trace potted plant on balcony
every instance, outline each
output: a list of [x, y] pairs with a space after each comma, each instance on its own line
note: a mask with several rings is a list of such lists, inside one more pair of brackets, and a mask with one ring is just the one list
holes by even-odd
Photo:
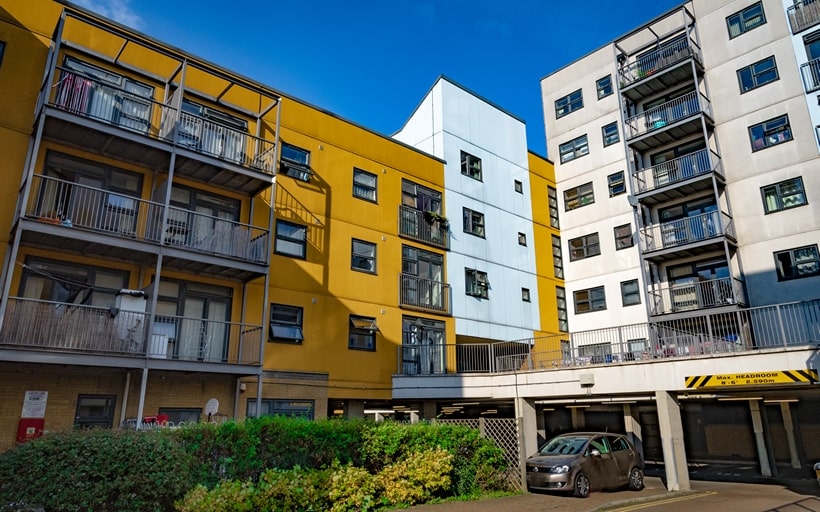
[[432, 211], [424, 211], [424, 217], [427, 222], [431, 224], [438, 223], [438, 225], [445, 229], [449, 227], [448, 219], [444, 216], [436, 212]]

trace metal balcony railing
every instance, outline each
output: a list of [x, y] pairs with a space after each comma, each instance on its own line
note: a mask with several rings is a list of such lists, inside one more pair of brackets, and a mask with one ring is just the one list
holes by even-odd
[[660, 285], [649, 290], [650, 304], [651, 315], [657, 315], [697, 310], [722, 306], [746, 303], [742, 282], [735, 278], [721, 278], [707, 281], [700, 281], [684, 284]]
[[26, 211], [27, 217], [73, 229], [84, 229], [158, 244], [163, 243], [200, 252], [238, 259], [254, 263], [268, 264], [268, 230], [175, 207], [170, 208], [168, 221], [164, 230], [161, 225], [163, 209], [161, 204], [122, 194], [42, 175], [34, 175]]
[[628, 140], [653, 131], [660, 130], [669, 125], [692, 116], [703, 113], [711, 116], [711, 106], [708, 98], [695, 90], [680, 97], [626, 119], [625, 124], [625, 135]]
[[553, 370], [591, 365], [633, 364], [639, 361], [661, 361], [673, 358], [687, 358], [752, 352], [757, 350], [820, 344], [820, 300], [816, 300], [716, 313], [708, 313], [679, 319], [636, 324], [500, 343], [407, 345], [398, 348], [398, 374], [403, 375], [421, 375], [533, 371]]
[[449, 284], [402, 273], [399, 277], [400, 300], [399, 303], [401, 307], [441, 313], [450, 314], [450, 301], [451, 288]]
[[815, 59], [803, 64], [802, 64], [800, 68], [805, 91], [810, 93], [820, 89], [820, 59]]
[[216, 363], [251, 365], [260, 365], [259, 354], [263, 331], [261, 326], [183, 317], [156, 317], [153, 330], [146, 344], [146, 328], [149, 318], [147, 313], [124, 311], [111, 308], [11, 297], [8, 303], [0, 336], [0, 346], [39, 350], [76, 353], [111, 354], [137, 357], [158, 358]]
[[276, 170], [276, 151], [274, 142], [241, 131], [186, 112], [179, 112], [174, 108], [91, 77], [58, 67], [50, 103], [59, 109], [133, 131], [151, 138], [173, 143], [194, 151], [273, 175]]
[[693, 57], [701, 63], [700, 47], [690, 37], [684, 37], [665, 44], [652, 51], [638, 55], [634, 60], [621, 67], [619, 71], [620, 87], [625, 87], [637, 82], [679, 62]]
[[399, 234], [431, 245], [445, 249], [449, 249], [449, 225], [447, 221], [434, 219], [426, 212], [404, 205], [399, 205]]
[[704, 149], [653, 166], [635, 171], [632, 175], [633, 189], [638, 194], [687, 180], [693, 177], [707, 174], [713, 171], [723, 176], [722, 164], [719, 156], [713, 151]]
[[787, 12], [788, 17], [792, 33], [795, 34], [813, 26], [820, 22], [820, 5], [814, 0], [805, 0], [798, 2], [793, 5], [788, 7]]
[[736, 240], [734, 225], [731, 217], [725, 213], [716, 211], [645, 227], [640, 230], [640, 237], [641, 249], [645, 253], [681, 246], [721, 236], [729, 236]]

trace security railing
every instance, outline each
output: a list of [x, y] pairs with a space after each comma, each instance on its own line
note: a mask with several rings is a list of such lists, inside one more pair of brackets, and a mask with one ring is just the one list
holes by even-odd
[[177, 109], [94, 78], [62, 68], [57, 68], [50, 104], [64, 111], [130, 130], [154, 139], [175, 143], [184, 148], [229, 162], [259, 170], [267, 174], [274, 174], [276, 170], [276, 150], [274, 142], [218, 123], [208, 119], [185, 112], [177, 112]]
[[719, 236], [729, 236], [736, 240], [733, 220], [730, 216], [722, 212], [714, 211], [694, 216], [645, 227], [640, 230], [640, 237], [641, 249], [645, 253], [681, 246], [705, 240]]
[[422, 278], [409, 274], [402, 273], [399, 277], [399, 282], [400, 298], [399, 303], [401, 307], [448, 314], [450, 313], [450, 298], [451, 288], [449, 284], [438, 281]]
[[711, 116], [711, 106], [707, 97], [695, 90], [682, 96], [626, 119], [625, 124], [625, 135], [628, 140], [641, 135], [662, 129], [668, 125], [698, 114], [703, 113]]
[[814, 59], [806, 63], [802, 64], [800, 68], [805, 91], [810, 93], [820, 89], [820, 59]]
[[735, 278], [723, 278], [689, 283], [665, 285], [654, 287], [649, 290], [651, 315], [657, 315], [696, 310], [745, 303], [742, 282]]
[[162, 243], [191, 250], [263, 264], [268, 263], [268, 230], [229, 220], [174, 207], [170, 207], [168, 220], [164, 230], [162, 226], [163, 205], [131, 196], [42, 175], [34, 175], [26, 211], [27, 217], [73, 229], [82, 229], [154, 243]]
[[449, 249], [449, 225], [446, 220], [437, 219], [422, 211], [405, 205], [399, 205], [399, 234], [440, 248]]
[[[639, 361], [659, 361], [674, 358], [687, 358], [751, 352], [762, 349], [781, 348], [820, 344], [820, 300], [816, 300], [716, 313], [709, 313], [689, 317], [585, 331], [554, 336], [497, 343], [428, 345], [423, 347], [442, 364], [427, 367], [423, 372], [415, 371], [416, 367], [399, 364], [398, 373], [402, 375], [416, 375], [478, 373], [497, 373], [557, 369], [593, 365], [629, 364]], [[407, 356], [410, 346], [399, 347], [399, 357]]]
[[787, 13], [792, 33], [795, 34], [813, 26], [820, 22], [820, 5], [814, 0], [804, 0], [796, 3], [788, 8]]
[[690, 58], [695, 58], [696, 61], [701, 62], [700, 49], [696, 42], [689, 37], [683, 37], [662, 45], [655, 50], [638, 55], [635, 60], [621, 67], [619, 71], [620, 87], [625, 87], [637, 82], [677, 63]]
[[632, 173], [633, 188], [637, 194], [647, 192], [662, 187], [671, 185], [699, 176], [713, 172], [723, 175], [722, 163], [719, 156], [714, 151], [703, 149], [698, 151], [642, 169], [636, 171]]
[[11, 297], [8, 302], [0, 335], [0, 346], [61, 352], [105, 354], [231, 364], [260, 365], [259, 351], [262, 341], [263, 328], [254, 325], [185, 317], [156, 317], [151, 335], [146, 337], [146, 328], [149, 318], [149, 313], [125, 311], [116, 308]]

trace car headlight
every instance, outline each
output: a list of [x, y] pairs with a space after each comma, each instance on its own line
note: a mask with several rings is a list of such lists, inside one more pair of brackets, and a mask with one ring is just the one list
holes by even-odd
[[560, 474], [569, 472], [570, 468], [568, 465], [562, 465], [560, 466], [555, 466], [549, 469], [550, 474], [551, 473], [555, 473]]

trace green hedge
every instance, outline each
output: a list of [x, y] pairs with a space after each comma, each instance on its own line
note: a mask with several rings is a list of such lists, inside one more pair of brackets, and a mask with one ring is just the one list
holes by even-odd
[[[316, 421], [278, 417], [266, 417], [216, 425], [206, 424], [166, 431], [82, 430], [44, 436], [0, 455], [0, 512], [22, 508], [19, 504], [42, 505], [46, 511], [143, 512], [173, 510], [173, 503], [199, 484], [205, 493], [219, 485], [230, 485], [229, 494], [247, 492], [241, 485], [259, 485], [264, 474], [271, 478], [270, 470], [276, 470], [277, 486], [286, 478], [302, 478], [300, 471], [309, 472], [310, 478], [329, 479], [318, 472], [335, 468], [336, 479], [374, 477], [386, 470], [399, 471], [401, 462], [409, 457], [442, 449], [452, 455], [447, 488], [436, 488], [437, 496], [477, 495], [487, 490], [504, 490], [503, 472], [505, 465], [502, 452], [492, 441], [480, 438], [476, 430], [458, 426], [381, 422], [328, 420]], [[366, 508], [378, 505], [369, 493], [355, 493], [345, 499]], [[301, 495], [287, 497], [298, 501], [314, 491], [297, 485], [294, 489], [305, 489]], [[407, 497], [417, 491], [407, 488]]]
[[173, 510], [173, 503], [196, 484], [196, 460], [163, 431], [141, 432], [118, 430], [79, 430], [45, 436], [0, 455], [0, 510], [18, 510], [20, 505], [12, 507], [11, 503], [43, 506], [48, 512], [78, 511], [111, 512], [144, 512]]

